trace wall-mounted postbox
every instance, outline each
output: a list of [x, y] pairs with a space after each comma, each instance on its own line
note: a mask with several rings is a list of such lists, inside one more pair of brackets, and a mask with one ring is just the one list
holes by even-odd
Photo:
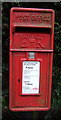
[[10, 78], [9, 87], [10, 91], [9, 98], [9, 106], [11, 110], [16, 111], [41, 111], [50, 109], [51, 99], [52, 78], [52, 69], [53, 51], [53, 47], [54, 41], [53, 43], [54, 35], [54, 11], [50, 9], [43, 9], [25, 8], [12, 8], [10, 14], [10, 70], [9, 68], [10, 74]]

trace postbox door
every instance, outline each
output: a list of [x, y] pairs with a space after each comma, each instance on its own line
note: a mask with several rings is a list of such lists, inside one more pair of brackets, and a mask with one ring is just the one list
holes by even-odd
[[[50, 54], [48, 53], [43, 53], [43, 54], [39, 52], [37, 53], [35, 53], [35, 57], [37, 57], [37, 61], [36, 58], [32, 59], [27, 58], [27, 54], [29, 54], [29, 52], [16, 52], [11, 56], [13, 56], [12, 60], [13, 60], [12, 64], [13, 62], [12, 72], [13, 76], [12, 80], [13, 88], [12, 96], [13, 96], [12, 102], [13, 102], [15, 107], [18, 107], [16, 106], [21, 107], [19, 106], [26, 107], [35, 107], [33, 106], [37, 107], [42, 106], [40, 107], [47, 106], [47, 99], [49, 88], [48, 83], [49, 85], [49, 78], [48, 78], [51, 71], [50, 72], [50, 67], [48, 66], [51, 66], [50, 59], [52, 58]], [[24, 63], [28, 62], [26, 63], [28, 63], [27, 67], [29, 67], [29, 64], [37, 63], [38, 64], [34, 66], [33, 64], [33, 68], [34, 67], [33, 71], [37, 73], [36, 74], [34, 72], [34, 74], [30, 73], [26, 74], [26, 73], [24, 75], [28, 75], [24, 77], [31, 77], [26, 79], [28, 80], [25, 80], [26, 83], [24, 83], [28, 85], [24, 85], [23, 74], [24, 70], [23, 71], [24, 67]], [[30, 68], [31, 70], [28, 70], [28, 72], [32, 71], [32, 70], [32, 66], [30, 64], [31, 68]], [[35, 78], [35, 74], [36, 75], [37, 78], [36, 80]], [[34, 76], [34, 83], [32, 80]], [[36, 82], [37, 84], [36, 87], [35, 84]], [[34, 89], [32, 90], [30, 92], [30, 89]], [[39, 80], [38, 81], [38, 83], [37, 83], [37, 79]], [[26, 71], [26, 70], [25, 68], [25, 73]], [[33, 77], [30, 76], [33, 75]], [[26, 97], [26, 101], [25, 99]]]

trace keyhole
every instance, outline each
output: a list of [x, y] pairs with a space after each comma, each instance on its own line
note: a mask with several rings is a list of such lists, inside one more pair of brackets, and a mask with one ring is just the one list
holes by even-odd
[[20, 82], [20, 79], [18, 79], [18, 82]]

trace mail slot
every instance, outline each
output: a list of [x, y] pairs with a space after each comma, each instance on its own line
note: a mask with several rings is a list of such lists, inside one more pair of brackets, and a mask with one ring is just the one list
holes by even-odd
[[9, 106], [10, 110], [15, 111], [40, 111], [49, 110], [51, 105], [51, 98], [52, 80], [52, 74], [53, 56], [54, 37], [54, 11], [51, 9], [43, 9], [25, 8], [18, 8], [15, 7], [11, 9], [10, 14], [10, 58], [9, 67], [10, 65], [9, 72]]

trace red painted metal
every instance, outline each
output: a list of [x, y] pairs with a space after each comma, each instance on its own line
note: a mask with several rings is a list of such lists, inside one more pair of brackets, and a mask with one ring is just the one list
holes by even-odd
[[[10, 57], [9, 66], [10, 64], [9, 73], [9, 106], [10, 110], [15, 111], [41, 111], [48, 110], [50, 109], [51, 99], [52, 80], [52, 72], [53, 56], [54, 38], [54, 11], [51, 9], [44, 9], [26, 8], [20, 8], [16, 7], [18, 8], [12, 8], [10, 14]], [[23, 71], [23, 62], [25, 61], [31, 62], [33, 61], [37, 62], [36, 61], [40, 63], [39, 76], [39, 93], [35, 94], [35, 93], [26, 94], [22, 94], [22, 83], [23, 75], [22, 77]], [[34, 52], [34, 58], [29, 58], [29, 52]]]

